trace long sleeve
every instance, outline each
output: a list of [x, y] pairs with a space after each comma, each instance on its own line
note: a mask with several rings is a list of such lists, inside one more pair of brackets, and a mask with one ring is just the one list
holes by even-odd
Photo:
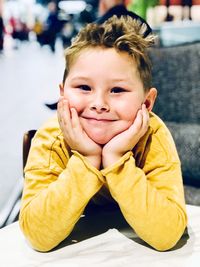
[[[131, 152], [127, 152], [119, 161], [103, 170], [102, 173], [105, 177], [108, 187], [113, 198], [117, 201], [124, 216], [128, 223], [143, 240], [156, 249], [161, 251], [170, 249], [176, 244], [182, 235], [186, 226], [187, 220], [180, 163], [175, 146], [169, 132], [165, 129], [161, 128], [148, 140], [146, 149], [148, 152], [142, 165], [136, 164], [137, 155], [135, 155]], [[143, 140], [141, 143], [144, 144]]]
[[86, 205], [91, 198], [101, 187], [103, 183], [101, 173], [92, 166], [79, 154], [75, 152], [69, 157], [68, 153], [64, 146], [60, 140], [60, 136], [56, 136], [52, 131], [46, 131], [42, 130], [37, 133], [34, 139], [25, 170], [25, 181], [20, 214], [20, 226], [26, 237], [35, 249], [41, 251], [47, 251], [53, 248], [68, 236], [83, 212]]

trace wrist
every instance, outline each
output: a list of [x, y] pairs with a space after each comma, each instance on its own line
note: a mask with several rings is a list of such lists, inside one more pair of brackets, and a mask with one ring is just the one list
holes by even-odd
[[85, 156], [85, 158], [89, 161], [91, 165], [95, 167], [95, 168], [99, 170], [100, 169], [101, 161], [101, 156], [93, 156], [95, 155], [91, 156], [92, 155], [88, 156]]
[[104, 153], [106, 154], [102, 155], [102, 162], [103, 168], [105, 168], [113, 164], [119, 160], [123, 155], [124, 154], [110, 153]]

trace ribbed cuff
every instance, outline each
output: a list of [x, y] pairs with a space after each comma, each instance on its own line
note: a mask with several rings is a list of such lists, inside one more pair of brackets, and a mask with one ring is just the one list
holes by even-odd
[[105, 176], [110, 172], [112, 172], [116, 169], [118, 168], [125, 163], [125, 161], [129, 160], [132, 155], [133, 155], [132, 151], [129, 151], [123, 155], [120, 159], [113, 164], [109, 166], [102, 170], [101, 171], [102, 175]]
[[75, 156], [79, 158], [84, 163], [87, 168], [88, 169], [94, 173], [99, 179], [101, 182], [105, 183], [105, 179], [100, 171], [93, 166], [88, 160], [87, 158], [82, 155], [78, 152], [74, 150], [71, 150], [74, 155]]

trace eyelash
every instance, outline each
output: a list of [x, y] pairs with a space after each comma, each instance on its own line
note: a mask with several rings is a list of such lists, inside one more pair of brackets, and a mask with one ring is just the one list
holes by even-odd
[[121, 93], [126, 92], [126, 90], [120, 87], [115, 87], [111, 89], [111, 93]]
[[87, 85], [81, 85], [76, 88], [78, 88], [84, 91], [90, 91], [92, 89]]
[[[111, 93], [115, 94], [120, 93], [126, 92], [127, 91], [123, 88], [119, 87], [115, 87], [111, 89]], [[80, 85], [76, 87], [84, 91], [91, 91], [91, 87], [87, 85], [86, 85], [82, 84], [84, 85]]]

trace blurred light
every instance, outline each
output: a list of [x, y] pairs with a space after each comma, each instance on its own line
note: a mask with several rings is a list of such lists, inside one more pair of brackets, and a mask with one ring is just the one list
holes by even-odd
[[74, 14], [82, 12], [86, 7], [87, 3], [86, 5], [85, 1], [60, 1], [58, 5], [60, 9], [64, 10], [66, 13], [70, 14]]

